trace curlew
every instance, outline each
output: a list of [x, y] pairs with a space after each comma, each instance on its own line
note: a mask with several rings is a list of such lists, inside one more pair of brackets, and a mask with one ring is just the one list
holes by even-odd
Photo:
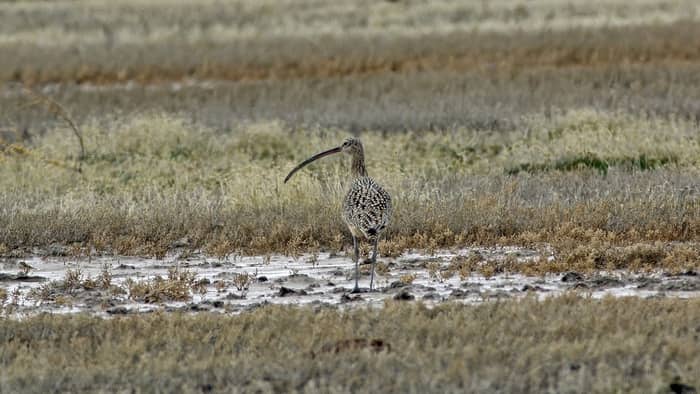
[[374, 244], [371, 261], [370, 292], [373, 288], [373, 281], [376, 262], [378, 239], [389, 223], [392, 212], [391, 197], [381, 186], [368, 176], [364, 162], [364, 151], [361, 141], [356, 138], [349, 138], [339, 146], [319, 153], [305, 160], [294, 168], [284, 180], [285, 184], [299, 169], [316, 160], [329, 155], [342, 152], [351, 156], [351, 175], [352, 179], [343, 201], [342, 216], [350, 231], [353, 239], [355, 270], [355, 286], [353, 292], [359, 292], [358, 280], [359, 274], [359, 255], [358, 238], [363, 237]]

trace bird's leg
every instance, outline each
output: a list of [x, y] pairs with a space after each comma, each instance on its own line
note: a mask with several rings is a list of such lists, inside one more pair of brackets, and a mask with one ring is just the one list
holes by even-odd
[[355, 267], [355, 286], [353, 292], [354, 293], [359, 293], [359, 287], [358, 283], [359, 273], [359, 252], [358, 243], [356, 238], [354, 234], [353, 233], [352, 239], [353, 238], [354, 255]]
[[379, 236], [377, 236], [374, 241], [372, 259], [371, 273], [370, 284], [370, 291], [374, 290], [373, 289], [373, 281], [376, 262], [377, 252], [377, 248]]

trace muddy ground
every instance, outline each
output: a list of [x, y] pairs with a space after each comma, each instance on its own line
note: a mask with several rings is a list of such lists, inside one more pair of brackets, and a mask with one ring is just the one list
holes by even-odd
[[208, 256], [171, 254], [163, 260], [128, 257], [103, 257], [86, 259], [46, 258], [5, 259], [0, 264], [0, 289], [5, 290], [3, 306], [5, 314], [30, 315], [42, 312], [65, 313], [86, 312], [97, 315], [144, 313], [156, 311], [213, 311], [235, 313], [268, 304], [289, 304], [350, 307], [369, 305], [382, 305], [385, 300], [421, 301], [431, 306], [451, 299], [467, 303], [476, 303], [535, 295], [540, 298], [572, 291], [596, 298], [607, 296], [670, 297], [690, 298], [700, 296], [700, 279], [695, 270], [672, 275], [663, 272], [639, 273], [601, 271], [593, 273], [566, 272], [542, 276], [502, 273], [486, 276], [472, 272], [466, 275], [446, 269], [455, 258], [477, 255], [490, 261], [516, 258], [519, 262], [541, 257], [538, 251], [514, 247], [497, 247], [441, 251], [432, 255], [417, 253], [406, 253], [396, 258], [379, 258], [374, 291], [369, 291], [369, 263], [361, 264], [360, 293], [354, 293], [354, 266], [349, 256], [323, 253], [293, 257], [279, 255], [243, 257], [237, 256], [222, 260]]

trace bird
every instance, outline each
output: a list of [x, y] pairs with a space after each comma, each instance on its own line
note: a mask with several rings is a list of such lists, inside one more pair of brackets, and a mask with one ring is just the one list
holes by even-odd
[[353, 240], [355, 271], [355, 285], [352, 293], [361, 292], [358, 284], [359, 270], [359, 238], [364, 238], [373, 244], [373, 249], [371, 261], [370, 291], [373, 290], [374, 273], [376, 264], [378, 240], [390, 223], [393, 210], [391, 196], [383, 187], [369, 176], [366, 169], [363, 145], [359, 138], [348, 138], [339, 146], [316, 154], [305, 160], [292, 169], [284, 180], [285, 184], [299, 170], [310, 163], [327, 156], [338, 153], [343, 153], [351, 156], [351, 181], [342, 203], [342, 217], [349, 229]]

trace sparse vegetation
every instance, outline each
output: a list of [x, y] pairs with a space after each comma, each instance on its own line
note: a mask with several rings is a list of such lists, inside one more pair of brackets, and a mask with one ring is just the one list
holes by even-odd
[[89, 275], [85, 275], [80, 267], [72, 269], [66, 269], [63, 280], [49, 281], [36, 288], [31, 289], [27, 293], [28, 298], [40, 303], [51, 302], [61, 305], [67, 305], [72, 304], [75, 298], [80, 297], [83, 293], [96, 292], [101, 295], [103, 294], [107, 296], [124, 294], [125, 290], [120, 286], [112, 285], [112, 276], [110, 267], [105, 265], [99, 275], [93, 278]]
[[159, 303], [169, 301], [186, 301], [191, 299], [193, 291], [198, 291], [202, 289], [202, 284], [196, 280], [196, 276], [192, 271], [181, 269], [171, 268], [168, 273], [167, 279], [159, 276], [146, 280], [137, 280], [127, 279], [126, 284], [128, 291], [129, 298], [147, 303]]

